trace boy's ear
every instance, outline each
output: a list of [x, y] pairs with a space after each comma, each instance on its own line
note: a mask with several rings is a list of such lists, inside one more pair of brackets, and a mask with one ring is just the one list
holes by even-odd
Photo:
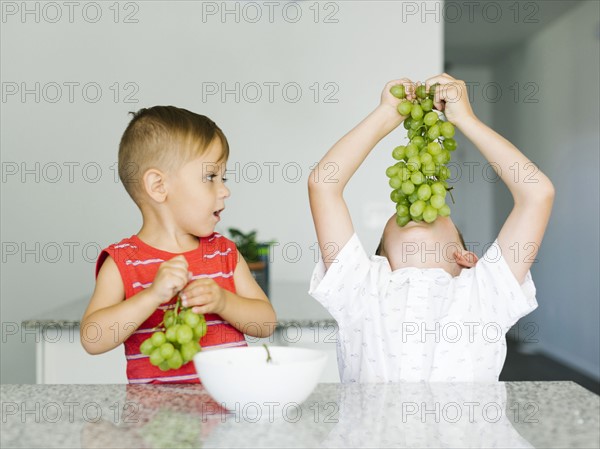
[[167, 196], [167, 191], [165, 183], [165, 175], [160, 171], [156, 169], [149, 169], [144, 173], [143, 178], [143, 184], [146, 194], [150, 196], [155, 202], [161, 203], [165, 201]]
[[464, 268], [472, 268], [477, 263], [478, 259], [477, 255], [472, 252], [464, 250], [454, 251], [454, 258], [458, 265]]

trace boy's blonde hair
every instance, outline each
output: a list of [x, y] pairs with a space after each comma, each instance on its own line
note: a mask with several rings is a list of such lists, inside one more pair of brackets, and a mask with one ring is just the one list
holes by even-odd
[[142, 182], [143, 175], [148, 170], [153, 168], [167, 172], [176, 170], [204, 153], [215, 137], [219, 139], [222, 147], [222, 154], [218, 162], [226, 161], [229, 155], [229, 148], [227, 140], [221, 129], [209, 118], [184, 109], [171, 106], [156, 106], [141, 109], [137, 112], [130, 112], [133, 116], [122, 137], [119, 146], [118, 165], [119, 177], [125, 188], [136, 204], [140, 205], [144, 192]]

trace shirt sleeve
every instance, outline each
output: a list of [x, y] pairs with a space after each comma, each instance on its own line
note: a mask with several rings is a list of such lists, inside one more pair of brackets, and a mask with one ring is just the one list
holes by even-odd
[[334, 262], [326, 269], [322, 258], [318, 261], [311, 278], [309, 294], [322, 304], [331, 314], [338, 323], [347, 323], [357, 319], [362, 319], [362, 310], [369, 296], [377, 293], [373, 290], [376, 286], [371, 280], [371, 262], [355, 232], [348, 242], [339, 252]]
[[479, 307], [489, 321], [500, 325], [505, 333], [522, 317], [528, 314], [537, 308], [536, 289], [531, 276], [532, 272], [528, 271], [522, 284], [519, 284], [509, 267], [496, 239], [473, 269], [476, 292], [475, 301], [479, 302]]

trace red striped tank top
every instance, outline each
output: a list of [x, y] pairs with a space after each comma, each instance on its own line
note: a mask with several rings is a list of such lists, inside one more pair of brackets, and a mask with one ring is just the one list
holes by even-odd
[[[161, 263], [178, 255], [151, 247], [134, 235], [104, 249], [99, 256], [96, 267], [96, 277], [107, 255], [110, 255], [115, 261], [124, 284], [126, 300], [151, 285]], [[127, 366], [127, 376], [130, 383], [200, 383], [192, 361], [187, 363], [177, 370], [162, 371], [149, 363], [149, 357], [140, 353], [140, 344], [159, 328], [166, 310], [175, 309], [176, 296], [169, 301], [160, 305], [154, 312], [124, 343]], [[183, 253], [189, 265], [188, 270], [194, 274], [192, 280], [202, 278], [212, 278], [221, 287], [235, 293], [235, 287], [233, 276], [237, 263], [237, 248], [233, 242], [216, 232], [210, 236], [200, 238], [198, 249]], [[203, 350], [209, 350], [241, 346], [247, 346], [244, 335], [216, 314], [206, 314], [207, 333], [200, 341]]]

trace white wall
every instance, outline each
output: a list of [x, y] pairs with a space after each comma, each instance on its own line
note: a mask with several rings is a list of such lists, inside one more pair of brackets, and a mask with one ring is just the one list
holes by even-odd
[[[96, 250], [138, 231], [141, 217], [114, 176], [118, 142], [129, 119], [126, 112], [157, 104], [174, 104], [212, 117], [228, 135], [232, 152], [229, 165], [239, 176], [230, 175], [232, 193], [220, 229], [224, 233], [229, 226], [259, 230], [259, 238], [279, 240], [272, 271], [274, 280], [308, 280], [315, 258], [315, 238], [308, 207], [306, 183], [310, 168], [331, 145], [375, 107], [385, 81], [402, 76], [420, 80], [442, 71], [443, 31], [440, 20], [401, 20], [402, 2], [319, 2], [319, 18], [315, 24], [315, 2], [277, 3], [271, 24], [268, 5], [258, 2], [263, 18], [252, 24], [257, 9], [242, 9], [245, 3], [227, 2], [228, 9], [241, 8], [239, 16], [203, 15], [203, 7], [222, 8], [223, 2], [137, 2], [121, 3], [116, 24], [113, 2], [102, 3], [102, 17], [95, 23], [96, 10], [76, 8], [71, 17], [67, 5], [57, 12], [36, 1], [27, 5], [41, 10], [22, 16], [22, 2], [2, 2], [1, 76], [3, 92], [1, 122], [2, 191], [1, 196], [2, 256], [1, 307], [3, 331], [1, 382], [34, 382], [33, 336], [5, 333], [5, 324], [45, 315], [45, 311], [91, 294]], [[375, 249], [384, 221], [371, 219], [393, 213], [384, 172], [400, 134], [389, 137], [348, 188], [348, 201], [366, 245]], [[209, 82], [231, 88], [240, 83], [240, 98], [202, 95]], [[295, 104], [285, 100], [280, 87], [296, 82], [303, 94]], [[297, 183], [287, 182], [281, 169], [290, 162], [303, 171]], [[34, 89], [39, 82], [39, 95], [8, 95], [13, 88]], [[298, 261], [292, 246], [286, 262], [280, 248], [287, 244], [303, 250]], [[251, 82], [263, 87], [262, 100], [250, 103], [255, 94]], [[262, 175], [254, 184], [248, 180], [256, 174], [249, 163], [262, 167]], [[279, 83], [271, 103], [265, 83]], [[90, 102], [97, 84], [103, 93], [97, 102]], [[54, 82], [62, 88], [62, 98], [56, 102]], [[79, 83], [70, 101], [68, 83]], [[269, 163], [278, 163], [269, 182]], [[291, 24], [298, 9], [303, 12], [300, 20]], [[326, 103], [323, 98], [330, 93], [335, 103]], [[315, 83], [319, 83], [319, 97], [315, 103]], [[88, 92], [83, 96], [82, 87], [90, 82]], [[291, 165], [287, 177], [296, 176]], [[127, 16], [138, 23], [124, 23]], [[23, 176], [22, 168], [34, 171]], [[419, 45], [411, 38], [418, 33]], [[327, 17], [338, 23], [324, 23]]]
[[[532, 273], [537, 286], [539, 309], [527, 318], [539, 325], [537, 349], [600, 379], [599, 291], [599, 183], [598, 178], [600, 143], [599, 131], [600, 77], [599, 45], [600, 35], [600, 2], [590, 1], [579, 5], [494, 65], [493, 78], [505, 87], [520, 82], [520, 95], [516, 104], [513, 92], [506, 92], [495, 108], [494, 123], [497, 129], [511, 140], [554, 182], [556, 198], [551, 220]], [[500, 224], [512, 204], [506, 189], [498, 189], [496, 223]], [[525, 83], [535, 83], [525, 89]]]

